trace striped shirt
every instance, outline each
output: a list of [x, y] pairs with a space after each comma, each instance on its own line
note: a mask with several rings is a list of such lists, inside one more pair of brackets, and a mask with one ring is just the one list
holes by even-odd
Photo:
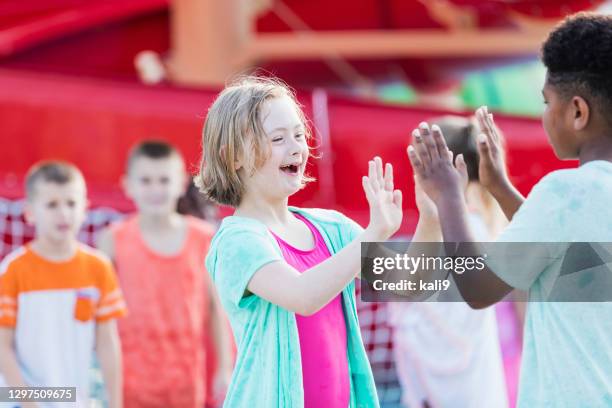
[[[89, 370], [92, 364], [92, 356], [95, 343], [96, 323], [106, 321], [126, 314], [126, 306], [111, 263], [99, 252], [81, 243], [74, 256], [66, 261], [57, 262], [46, 259], [36, 253], [27, 245], [19, 248], [8, 255], [0, 265], [0, 326], [15, 329], [15, 350], [24, 380], [29, 386], [46, 386], [77, 387], [77, 406], [84, 405], [88, 398]], [[38, 404], [43, 407], [51, 407], [55, 404]]]

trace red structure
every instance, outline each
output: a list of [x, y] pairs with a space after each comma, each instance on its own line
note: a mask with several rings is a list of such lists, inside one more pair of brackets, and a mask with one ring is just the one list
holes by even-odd
[[[13, 0], [2, 2], [0, 10], [0, 120], [2, 124], [0, 160], [0, 196], [14, 199], [22, 195], [21, 183], [26, 169], [37, 160], [53, 157], [74, 161], [83, 171], [89, 184], [93, 206], [106, 205], [122, 210], [129, 209], [117, 185], [128, 147], [139, 139], [154, 137], [170, 140], [181, 149], [193, 170], [197, 165], [203, 119], [218, 88], [185, 88], [166, 84], [153, 87], [142, 85], [136, 76], [133, 60], [137, 53], [145, 49], [167, 54], [171, 43], [167, 2], [159, 0], [108, 1], [62, 0], [28, 3]], [[338, 33], [384, 33], [409, 36], [422, 29], [464, 33], [479, 29], [506, 30], [560, 16], [576, 10], [596, 5], [601, 1], [504, 1], [500, 0], [396, 1], [371, 0], [309, 1], [271, 2], [272, 11], [261, 14], [256, 23], [258, 38], [254, 47], [271, 56], [262, 65], [297, 87], [300, 100], [315, 129], [316, 142], [321, 159], [312, 161], [311, 172], [319, 179], [294, 198], [294, 204], [338, 208], [363, 223], [368, 215], [359, 180], [368, 160], [376, 153], [395, 165], [399, 186], [404, 190], [408, 212], [404, 232], [409, 231], [415, 220], [411, 176], [405, 153], [411, 129], [425, 119], [445, 112], [402, 107], [353, 100], [316, 88], [321, 85], [343, 86], [345, 79], [325, 58], [296, 54], [293, 60], [279, 60], [271, 51], [275, 41], [285, 41], [280, 35], [297, 30], [323, 34], [317, 41], [331, 47]], [[449, 56], [419, 54], [417, 49], [406, 47], [397, 58], [381, 57], [353, 60], [351, 54], [368, 50], [339, 49], [341, 65], [369, 79], [384, 78], [392, 67], [397, 67], [417, 84], [426, 86], [450, 80], [468, 67], [524, 57], [520, 52], [505, 52], [501, 46], [499, 55], [459, 53]], [[565, 165], [575, 165], [557, 161], [548, 145], [539, 121], [498, 116], [498, 123], [508, 137], [509, 167], [520, 189], [525, 193], [545, 173]], [[447, 3], [454, 14], [436, 12], [436, 3]], [[437, 34], [426, 38], [436, 42]]]

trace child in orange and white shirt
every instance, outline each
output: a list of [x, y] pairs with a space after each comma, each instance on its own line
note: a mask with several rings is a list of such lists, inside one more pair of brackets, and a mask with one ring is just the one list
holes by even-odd
[[46, 402], [28, 403], [27, 407], [88, 406], [90, 370], [92, 363], [92, 350], [96, 350], [106, 385], [110, 408], [122, 407], [121, 385], [122, 381], [121, 352], [115, 319], [126, 314], [125, 303], [111, 263], [102, 253], [77, 241], [77, 234], [85, 216], [86, 202], [86, 188], [82, 173], [73, 165], [62, 162], [44, 162], [31, 169], [26, 178], [26, 220], [36, 227], [36, 236], [32, 242], [10, 253], [0, 265], [0, 373], [9, 387], [76, 387], [76, 404]]

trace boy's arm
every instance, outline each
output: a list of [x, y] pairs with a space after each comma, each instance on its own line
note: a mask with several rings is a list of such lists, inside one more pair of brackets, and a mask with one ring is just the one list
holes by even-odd
[[5, 327], [0, 327], [0, 372], [4, 377], [5, 380], [10, 387], [25, 387], [27, 386], [22, 376], [17, 360], [14, 345], [14, 339], [15, 331], [13, 328]]
[[[458, 168], [454, 167], [447, 147], [439, 128], [435, 127], [430, 131], [427, 124], [422, 124], [421, 129], [415, 131], [415, 145], [409, 147], [409, 158], [416, 176], [423, 189], [436, 205], [441, 226], [444, 242], [459, 243], [462, 255], [476, 255], [480, 253], [469, 228], [467, 217], [468, 212], [463, 190], [466, 169], [463, 161], [458, 161]], [[498, 302], [513, 289], [488, 268], [480, 269], [461, 274], [451, 273], [464, 300], [473, 308], [483, 308]]]
[[[501, 279], [486, 266], [481, 270], [475, 269], [467, 273], [460, 274], [451, 272], [453, 277], [462, 296], [471, 307], [476, 309], [485, 308], [498, 302], [514, 289]], [[453, 197], [449, 195], [446, 200], [440, 202], [438, 208], [444, 242], [460, 243], [460, 254], [464, 256], [477, 256], [483, 252], [475, 242], [468, 225], [467, 216], [467, 208], [463, 197]]]
[[476, 117], [482, 132], [479, 136], [478, 140], [479, 162], [479, 178], [482, 185], [487, 188], [499, 204], [506, 217], [511, 220], [516, 212], [520, 207], [525, 199], [522, 195], [511, 182], [508, 175], [504, 155], [504, 140], [494, 123], [492, 114], [489, 114], [486, 107], [481, 107], [476, 112]]
[[525, 199], [523, 195], [508, 181], [508, 185], [502, 186], [496, 190], [489, 190], [500, 206], [505, 215], [508, 220], [512, 220], [514, 215], [522, 205]]
[[97, 248], [103, 252], [112, 260], [114, 260], [114, 246], [115, 248], [114, 240], [111, 229], [107, 227], [98, 233], [95, 244]]
[[227, 390], [233, 369], [232, 354], [232, 340], [229, 332], [228, 323], [214, 288], [210, 283], [209, 290], [210, 308], [211, 312], [209, 332], [212, 333], [213, 338], [218, 361], [218, 368], [214, 382], [214, 397], [222, 400], [223, 395]]
[[122, 389], [123, 385], [122, 370], [122, 361], [120, 341], [117, 328], [116, 321], [112, 319], [107, 321], [98, 322], [96, 326], [96, 351], [101, 367], [108, 397], [109, 408], [118, 408], [122, 407], [123, 399]]
[[420, 185], [419, 181], [415, 176], [414, 180], [415, 186], [415, 197], [417, 206], [419, 213], [419, 217], [416, 229], [412, 239], [413, 242], [442, 242], [442, 235], [437, 210], [435, 204], [425, 193]]

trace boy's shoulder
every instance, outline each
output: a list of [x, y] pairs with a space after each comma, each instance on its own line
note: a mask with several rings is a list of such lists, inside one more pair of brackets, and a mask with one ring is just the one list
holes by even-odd
[[[14, 250], [4, 257], [0, 263], [0, 276], [11, 271], [15, 271], [17, 273], [21, 273], [18, 271], [29, 271], [33, 265], [40, 264], [40, 262], [46, 260], [39, 255], [36, 255], [26, 244]], [[79, 243], [77, 249], [76, 255], [86, 267], [94, 270], [105, 271], [112, 266], [110, 259], [102, 252], [83, 243]], [[66, 268], [73, 264], [66, 262]]]
[[533, 191], [543, 191], [561, 196], [566, 196], [575, 191], [582, 191], [591, 188], [600, 188], [601, 183], [608, 180], [612, 180], [609, 176], [612, 175], [612, 163], [600, 161], [587, 163], [579, 167], [574, 168], [560, 169], [547, 174], [535, 185]]
[[114, 235], [118, 232], [126, 228], [136, 221], [137, 217], [137, 213], [129, 213], [114, 220], [109, 223], [102, 231], [109, 234]]
[[5, 256], [0, 263], [0, 276], [1, 276], [10, 270], [14, 268], [18, 268], [21, 266], [28, 264], [29, 260], [27, 247], [25, 245], [17, 248], [12, 251]]
[[551, 172], [545, 175], [539, 182], [540, 183], [550, 184], [559, 183], [569, 183], [574, 181], [583, 173], [583, 169], [578, 167], [576, 168], [571, 168], [559, 169]]
[[[119, 232], [135, 228], [137, 228], [137, 221], [138, 213], [132, 213], [109, 224], [103, 231], [107, 234], [114, 236]], [[196, 231], [198, 233], [211, 238], [215, 232], [215, 227], [212, 223], [190, 215], [180, 215], [187, 223], [189, 228]], [[134, 230], [135, 233], [137, 230]]]
[[[33, 268], [44, 267], [45, 264], [40, 264], [46, 259], [34, 253], [26, 244], [10, 252], [0, 263], [0, 276], [6, 273], [27, 273]], [[79, 258], [78, 264], [76, 264], [70, 260], [56, 265], [66, 267], [73, 267], [73, 265], [81, 265], [92, 271], [103, 273], [113, 266], [108, 257], [100, 251], [88, 245], [79, 242], [75, 256]]]
[[112, 263], [108, 256], [103, 252], [95, 248], [83, 243], [79, 243], [78, 250], [79, 254], [88, 262], [92, 264], [106, 267], [107, 266]]
[[213, 224], [209, 222], [190, 215], [186, 215], [182, 217], [184, 217], [188, 224], [189, 228], [190, 228], [200, 234], [210, 238], [215, 234], [215, 228]]

